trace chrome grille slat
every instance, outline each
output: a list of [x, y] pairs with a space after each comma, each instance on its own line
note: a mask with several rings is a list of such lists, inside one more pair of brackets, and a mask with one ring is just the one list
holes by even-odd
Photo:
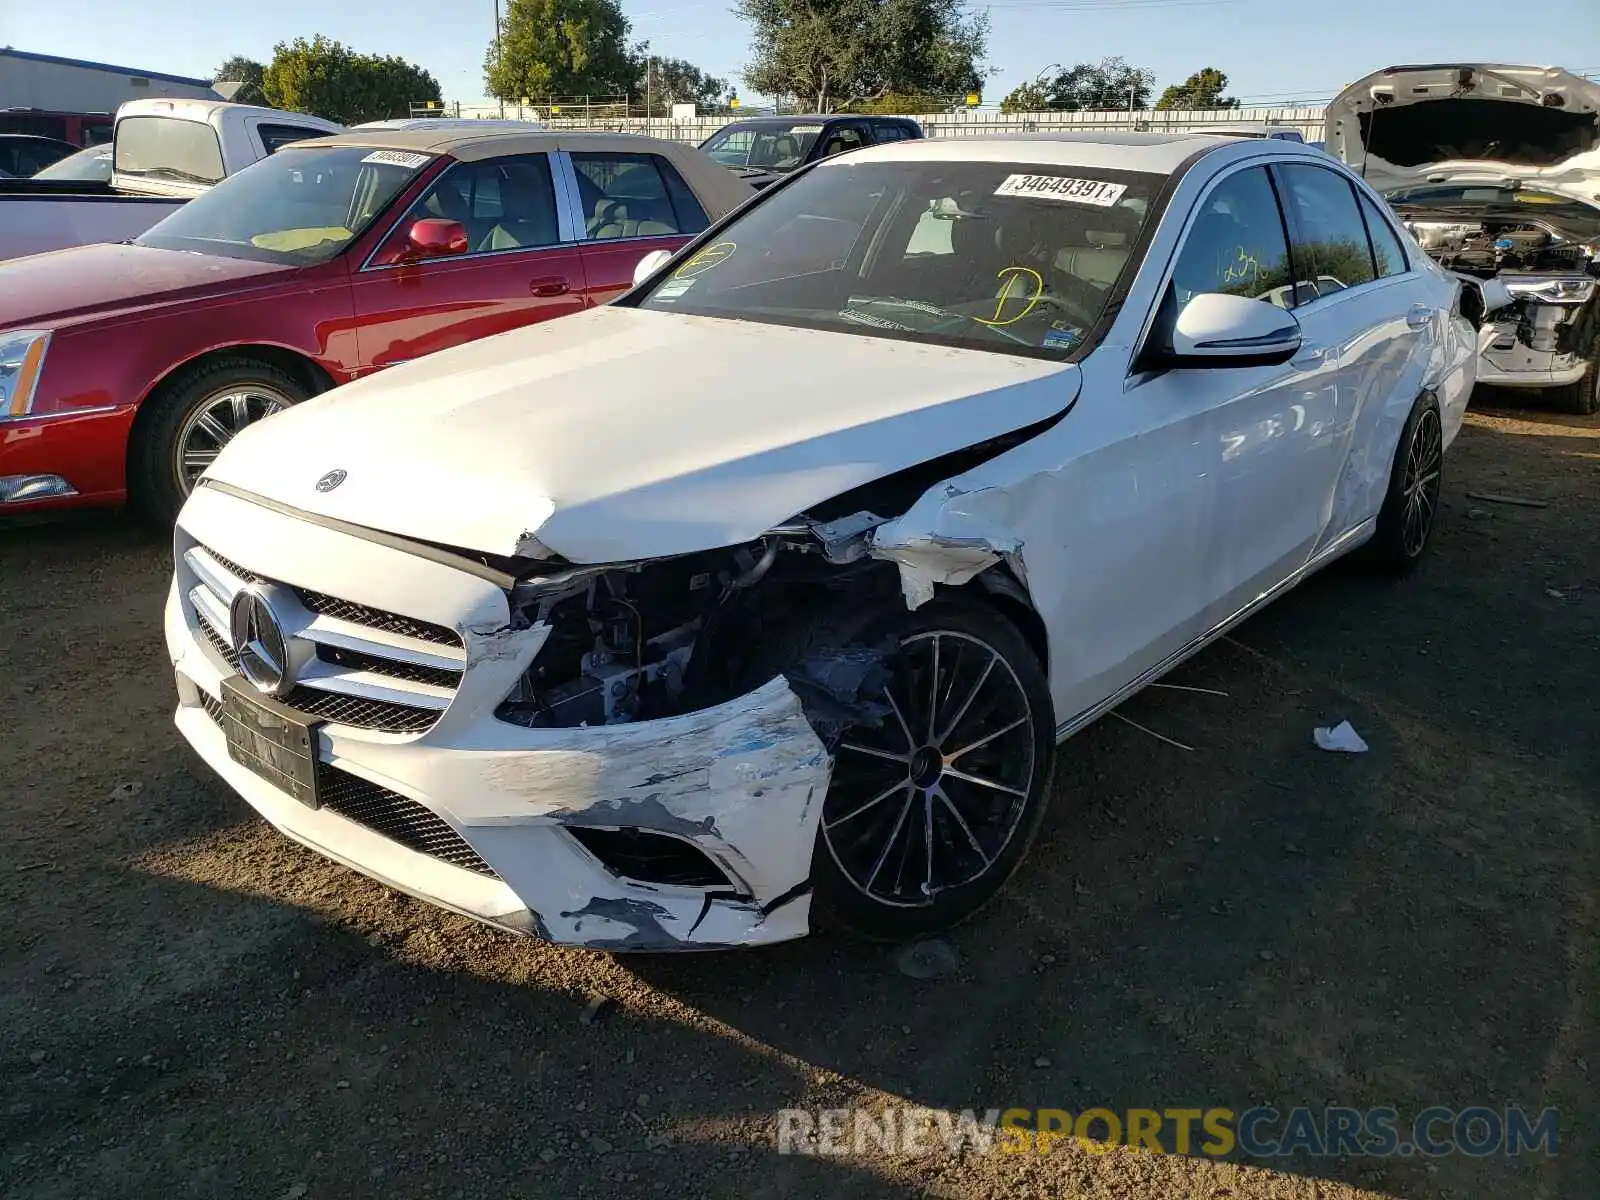
[[[467, 661], [462, 637], [446, 627], [284, 584], [273, 585], [291, 590], [301, 609], [282, 613], [285, 636], [314, 644], [315, 654], [284, 702], [309, 716], [355, 727], [395, 733], [416, 734], [430, 729], [453, 699]], [[183, 559], [199, 582], [189, 593], [190, 607], [210, 649], [232, 670], [238, 670], [238, 658], [232, 643], [229, 606], [237, 592], [248, 584], [274, 584], [271, 580], [200, 544], [186, 551]]]

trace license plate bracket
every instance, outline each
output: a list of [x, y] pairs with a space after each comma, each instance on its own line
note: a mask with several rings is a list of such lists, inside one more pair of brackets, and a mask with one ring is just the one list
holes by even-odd
[[222, 700], [221, 721], [230, 758], [311, 809], [319, 808], [316, 731], [321, 722], [308, 722], [297, 711], [261, 694], [236, 676], [221, 680]]

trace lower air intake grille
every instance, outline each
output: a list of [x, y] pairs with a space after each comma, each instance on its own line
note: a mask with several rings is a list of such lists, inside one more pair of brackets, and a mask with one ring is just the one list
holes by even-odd
[[686, 887], [728, 887], [729, 878], [699, 849], [678, 838], [634, 829], [596, 829], [568, 826], [566, 831], [596, 857], [611, 873], [637, 882]]
[[496, 873], [447, 822], [422, 805], [406, 797], [325, 763], [318, 763], [318, 789], [321, 806], [410, 849], [433, 857], [450, 865], [492, 878], [498, 878]]

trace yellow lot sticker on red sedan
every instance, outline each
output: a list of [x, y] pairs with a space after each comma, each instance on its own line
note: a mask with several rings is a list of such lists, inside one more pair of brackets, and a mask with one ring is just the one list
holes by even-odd
[[993, 195], [1026, 197], [1106, 207], [1114, 206], [1127, 191], [1126, 185], [1104, 181], [1067, 177], [1024, 174], [1009, 175], [996, 189]]

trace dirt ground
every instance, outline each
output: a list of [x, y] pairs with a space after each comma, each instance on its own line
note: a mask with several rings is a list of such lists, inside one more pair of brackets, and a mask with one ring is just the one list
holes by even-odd
[[[1600, 1195], [1600, 913], [1600, 688], [1600, 420], [1482, 407], [1448, 457], [1443, 521], [1432, 557], [1411, 581], [1387, 585], [1342, 565], [1311, 582], [1187, 665], [1173, 681], [1228, 693], [1146, 692], [1121, 711], [1192, 752], [1108, 718], [1067, 744], [1053, 816], [1035, 854], [1003, 899], [952, 937], [960, 968], [928, 982], [904, 977], [888, 952], [824, 939], [732, 956], [612, 957], [525, 942], [400, 896], [287, 841], [254, 817], [177, 739], [159, 615], [170, 563], [166, 547], [119, 516], [0, 530], [0, 897], [7, 917], [0, 932], [0, 1188], [11, 1197], [701, 1196], [1398, 1197], [1562, 1198]], [[799, 1157], [775, 1153], [774, 1112], [787, 1107], [891, 1104], [968, 1108], [1391, 1106], [1409, 1115], [1430, 1104], [1561, 1109], [1558, 1156], [1233, 1160], [1057, 1145], [1048, 1156]], [[1363, 757], [1318, 752], [1311, 728], [1348, 718], [1372, 746]], [[1547, 508], [1469, 499], [1468, 492], [1538, 498]], [[592, 1023], [579, 1017], [594, 994], [613, 1001]]]

